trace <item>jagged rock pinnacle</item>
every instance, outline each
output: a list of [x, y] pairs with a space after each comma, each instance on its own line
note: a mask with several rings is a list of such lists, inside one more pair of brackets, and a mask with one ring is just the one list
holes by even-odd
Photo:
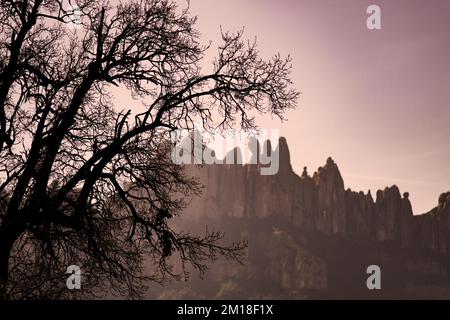
[[[414, 218], [408, 192], [401, 194], [399, 188], [395, 185], [377, 191], [375, 202], [369, 189], [367, 193], [346, 189], [338, 166], [330, 156], [326, 161], [326, 165], [320, 168], [310, 177], [305, 166], [300, 177], [292, 171], [289, 150], [286, 139], [282, 137], [279, 141], [278, 148], [280, 160], [280, 168], [278, 174], [263, 176], [252, 165], [238, 166], [204, 166], [200, 174], [206, 187], [199, 205], [201, 214], [213, 213], [219, 215], [255, 217], [277, 216], [281, 219], [286, 219], [296, 226], [312, 229], [330, 235], [334, 234], [363, 237], [377, 241], [395, 241], [406, 247], [413, 246], [442, 251], [447, 250], [447, 233], [450, 229], [450, 192], [440, 196], [439, 205], [429, 213]], [[272, 150], [270, 141], [266, 141], [264, 145], [265, 152]], [[240, 149], [233, 149], [235, 158], [240, 158]]]

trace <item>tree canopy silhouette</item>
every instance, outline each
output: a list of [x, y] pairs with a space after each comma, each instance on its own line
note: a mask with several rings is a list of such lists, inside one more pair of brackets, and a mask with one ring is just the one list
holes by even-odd
[[[186, 175], [181, 166], [173, 164], [168, 156], [170, 132], [176, 129], [191, 129], [195, 120], [209, 128], [239, 126], [244, 130], [256, 127], [254, 117], [259, 113], [268, 113], [282, 118], [285, 110], [295, 107], [298, 94], [290, 80], [291, 61], [277, 54], [266, 60], [260, 58], [255, 42], [244, 41], [242, 31], [236, 33], [222, 32], [222, 40], [209, 73], [201, 69], [202, 60], [210, 46], [201, 44], [194, 17], [171, 1], [145, 0], [113, 4], [82, 0], [76, 2], [64, 0], [3, 0], [0, 5], [0, 276], [2, 295], [14, 298], [56, 298], [73, 294], [66, 289], [67, 266], [74, 264], [81, 266], [83, 278], [81, 295], [96, 295], [106, 290], [115, 294], [139, 296], [148, 280], [162, 281], [177, 275], [171, 267], [171, 259], [178, 258], [184, 266], [191, 265], [203, 272], [208, 260], [221, 256], [240, 261], [244, 244], [222, 245], [222, 233], [208, 231], [201, 236], [174, 230], [170, 219], [176, 219], [191, 196], [201, 191], [198, 181]], [[120, 105], [114, 95], [124, 90], [132, 94], [135, 104]]]

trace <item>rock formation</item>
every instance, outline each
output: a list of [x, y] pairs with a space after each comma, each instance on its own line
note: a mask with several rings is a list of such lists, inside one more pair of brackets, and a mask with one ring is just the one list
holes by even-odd
[[[343, 179], [337, 165], [331, 157], [311, 177], [305, 168], [300, 177], [292, 169], [288, 146], [285, 138], [280, 138], [278, 146], [280, 168], [277, 174], [266, 176], [260, 174], [259, 169], [261, 164], [240, 164], [206, 165], [201, 167], [187, 166], [192, 174], [199, 176], [205, 187], [202, 197], [194, 200], [188, 210], [191, 214], [238, 217], [279, 217], [301, 228], [318, 231], [326, 235], [335, 235], [364, 238], [383, 242], [394, 241], [404, 247], [418, 247], [447, 253], [450, 225], [449, 217], [450, 211], [450, 193], [444, 194], [440, 197], [438, 207], [423, 215], [413, 216], [408, 193], [401, 194], [397, 186], [387, 187], [383, 190], [377, 190], [375, 200], [370, 193], [356, 192], [345, 188]], [[240, 156], [240, 149], [234, 149], [235, 157]], [[262, 148], [271, 148], [270, 142], [266, 142]]]
[[[235, 241], [244, 239], [248, 241], [248, 254], [243, 266], [220, 260], [210, 268], [205, 281], [195, 281], [172, 291], [163, 290], [162, 296], [173, 295], [183, 298], [222, 298], [247, 299], [284, 298], [288, 299], [313, 298], [365, 298], [370, 299], [389, 298], [450, 298], [450, 263], [449, 238], [450, 192], [440, 195], [437, 207], [423, 215], [413, 215], [408, 193], [401, 193], [396, 185], [374, 192], [357, 192], [346, 188], [337, 164], [330, 158], [315, 173], [308, 173], [306, 166], [300, 176], [293, 171], [287, 142], [282, 137], [277, 146], [279, 154], [279, 172], [271, 176], [260, 175], [259, 146], [257, 154], [253, 154], [254, 164], [186, 166], [192, 175], [197, 175], [205, 186], [202, 197], [193, 199], [184, 216], [183, 228], [200, 233], [206, 224], [225, 232], [228, 240]], [[382, 273], [382, 290], [368, 290], [366, 284], [368, 266], [374, 264], [380, 266]], [[240, 151], [234, 148], [228, 156], [240, 157]], [[262, 144], [263, 153], [272, 148], [269, 142]]]

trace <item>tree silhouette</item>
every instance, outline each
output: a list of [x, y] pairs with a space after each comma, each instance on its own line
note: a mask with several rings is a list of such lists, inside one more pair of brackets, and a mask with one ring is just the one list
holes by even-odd
[[[290, 85], [290, 59], [276, 55], [267, 60], [260, 59], [255, 42], [243, 41], [242, 31], [235, 33], [222, 32], [222, 40], [210, 72], [204, 73], [199, 66], [209, 47], [201, 44], [195, 25], [196, 19], [170, 1], [144, 0], [113, 5], [84, 0], [77, 1], [79, 21], [74, 20], [74, 2], [59, 0], [5, 0], [0, 3], [0, 274], [2, 296], [13, 298], [51, 298], [73, 296], [66, 288], [66, 268], [74, 263], [82, 268], [83, 288], [78, 295], [91, 296], [107, 291], [134, 297], [141, 295], [148, 281], [164, 281], [177, 275], [170, 263], [177, 257], [182, 264], [185, 276], [188, 264], [203, 272], [209, 260], [221, 256], [240, 261], [245, 243], [221, 245], [222, 233], [206, 231], [202, 236], [175, 231], [169, 220], [180, 214], [190, 197], [202, 191], [198, 181], [186, 175], [181, 166], [173, 164], [168, 156], [170, 132], [176, 129], [192, 129], [194, 121], [200, 121], [206, 129], [239, 125], [243, 130], [255, 127], [254, 116], [259, 113], [270, 113], [281, 118], [286, 109], [295, 107], [298, 94]], [[136, 105], [120, 105], [113, 98], [119, 89], [131, 93]]]

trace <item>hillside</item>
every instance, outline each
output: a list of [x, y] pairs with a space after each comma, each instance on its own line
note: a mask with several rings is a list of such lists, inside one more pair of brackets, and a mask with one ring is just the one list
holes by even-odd
[[[305, 169], [300, 177], [292, 169], [287, 141], [281, 138], [277, 147], [280, 159], [279, 173], [272, 176], [259, 175], [260, 164], [187, 166], [188, 171], [193, 175], [199, 176], [205, 187], [201, 198], [194, 199], [186, 210], [183, 228], [201, 232], [206, 224], [227, 233], [227, 240], [247, 239], [249, 243], [248, 257], [242, 266], [222, 261], [215, 263], [208, 272], [204, 281], [193, 276], [190, 283], [171, 286], [151, 293], [155, 297], [210, 298], [434, 298], [450, 298], [449, 273], [449, 235], [450, 193], [442, 194], [436, 207], [426, 214], [413, 215], [408, 193], [401, 194], [397, 186], [391, 186], [376, 192], [374, 199], [371, 193], [357, 192], [345, 188], [343, 179], [337, 165], [331, 158], [327, 159], [326, 164], [311, 175]], [[368, 290], [366, 286], [366, 268], [373, 264], [379, 265], [382, 271], [382, 290]], [[236, 157], [240, 151], [235, 148]]]

